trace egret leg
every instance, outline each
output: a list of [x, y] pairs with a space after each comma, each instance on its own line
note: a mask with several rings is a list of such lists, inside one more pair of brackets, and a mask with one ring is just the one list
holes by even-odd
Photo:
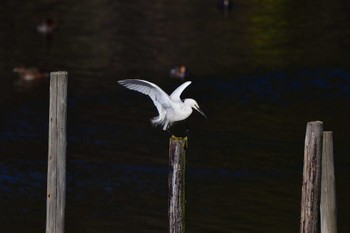
[[186, 128], [186, 133], [187, 135], [190, 131], [190, 128], [187, 122], [185, 122]]
[[163, 130], [167, 131], [169, 135], [172, 135], [170, 128], [170, 124], [166, 124], [163, 129]]

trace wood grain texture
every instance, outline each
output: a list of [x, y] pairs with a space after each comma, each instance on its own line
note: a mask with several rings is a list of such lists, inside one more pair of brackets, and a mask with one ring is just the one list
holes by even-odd
[[174, 136], [170, 138], [169, 149], [169, 174], [168, 178], [169, 198], [168, 208], [169, 224], [169, 233], [185, 233], [185, 165], [185, 149], [187, 146], [187, 138], [178, 138]]
[[321, 188], [320, 220], [321, 222], [321, 233], [337, 233], [337, 217], [336, 196], [335, 173], [334, 169], [333, 140], [333, 132], [329, 131], [325, 131], [323, 135], [322, 165]]
[[319, 229], [319, 205], [320, 187], [321, 163], [322, 147], [323, 127], [323, 123], [319, 121], [315, 121], [311, 122], [307, 122], [307, 126], [305, 139], [304, 156], [303, 181], [302, 186], [301, 214], [300, 233], [317, 233]]
[[47, 195], [46, 233], [64, 233], [65, 202], [66, 188], [66, 117], [67, 95], [67, 90], [68, 76], [67, 72], [52, 72], [50, 76], [50, 98], [49, 121], [49, 134], [48, 157]]

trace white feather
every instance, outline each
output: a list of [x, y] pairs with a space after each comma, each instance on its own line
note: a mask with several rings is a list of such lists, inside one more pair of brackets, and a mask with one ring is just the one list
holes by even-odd
[[170, 96], [163, 91], [160, 87], [153, 83], [144, 80], [136, 79], [127, 79], [118, 81], [118, 83], [127, 88], [131, 90], [137, 91], [144, 94], [149, 96], [152, 100], [158, 111], [159, 116], [152, 118], [151, 121], [155, 126], [159, 125], [163, 127], [163, 130], [167, 130], [173, 122], [183, 120], [190, 116], [192, 112], [192, 108], [194, 108], [198, 111], [205, 116], [200, 110], [196, 101], [192, 99], [186, 99], [184, 103], [180, 98], [180, 96], [186, 87], [192, 83], [188, 81], [179, 86]]

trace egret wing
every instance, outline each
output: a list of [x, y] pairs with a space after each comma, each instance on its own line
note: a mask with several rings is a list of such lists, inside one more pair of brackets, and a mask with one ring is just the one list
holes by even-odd
[[186, 82], [181, 85], [176, 89], [174, 90], [170, 96], [170, 99], [174, 101], [181, 101], [180, 96], [186, 87], [190, 85], [191, 83], [191, 81], [188, 81]]
[[151, 98], [159, 113], [159, 115], [164, 114], [165, 109], [170, 107], [171, 105], [171, 101], [169, 97], [160, 87], [153, 83], [144, 80], [136, 79], [127, 79], [125, 80], [119, 80], [118, 83], [127, 88], [131, 90], [137, 91], [144, 94], [149, 96]]

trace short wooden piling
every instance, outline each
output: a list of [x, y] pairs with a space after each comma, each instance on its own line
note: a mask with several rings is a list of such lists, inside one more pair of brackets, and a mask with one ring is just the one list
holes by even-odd
[[68, 77], [67, 72], [52, 72], [50, 75], [50, 98], [49, 121], [48, 169], [47, 186], [47, 202], [46, 225], [46, 233], [64, 233], [65, 202], [66, 184], [66, 120], [67, 87]]
[[323, 129], [323, 123], [319, 121], [315, 121], [313, 122], [308, 122], [307, 125], [305, 140], [304, 155], [303, 181], [302, 186], [301, 214], [300, 233], [317, 233], [319, 228], [318, 224], [319, 224], [318, 218], [319, 216], [319, 201], [321, 166], [322, 143]]
[[323, 134], [323, 140], [322, 163], [321, 190], [320, 218], [321, 224], [321, 233], [337, 233], [337, 214], [336, 201], [335, 178], [334, 168], [333, 149], [333, 135], [332, 131], [325, 131]]
[[172, 136], [170, 139], [169, 148], [169, 174], [168, 178], [169, 198], [168, 208], [169, 224], [169, 233], [185, 233], [185, 150], [187, 146], [187, 138], [180, 138]]

